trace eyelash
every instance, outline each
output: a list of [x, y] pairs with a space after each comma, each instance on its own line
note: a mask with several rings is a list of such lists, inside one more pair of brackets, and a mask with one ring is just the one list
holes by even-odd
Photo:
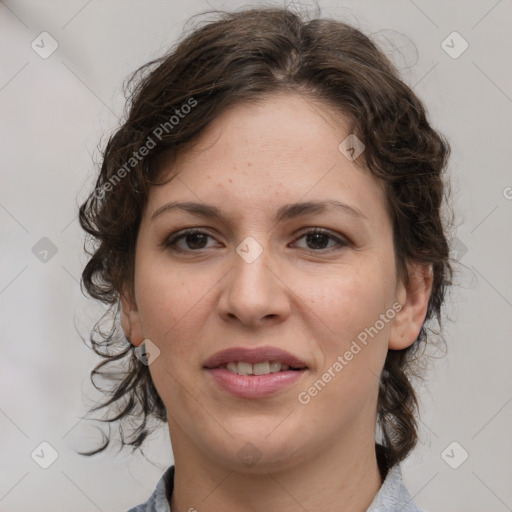
[[[197, 253], [207, 249], [187, 250], [181, 249], [177, 247], [178, 241], [189, 235], [199, 234], [203, 234], [214, 238], [211, 234], [200, 229], [187, 229], [169, 237], [161, 244], [164, 248], [175, 252], [184, 253]], [[319, 228], [314, 228], [302, 233], [297, 240], [298, 240], [308, 235], [313, 235], [318, 234], [327, 236], [336, 242], [337, 247], [325, 249], [308, 249], [311, 251], [316, 253], [323, 252], [331, 252], [334, 250], [338, 250], [349, 245], [349, 242], [341, 239], [335, 236], [329, 231]]]

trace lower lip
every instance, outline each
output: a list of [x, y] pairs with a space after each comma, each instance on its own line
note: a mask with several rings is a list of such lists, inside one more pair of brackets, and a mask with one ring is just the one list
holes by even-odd
[[214, 380], [220, 388], [232, 395], [245, 398], [260, 398], [273, 395], [289, 387], [298, 381], [304, 374], [306, 370], [286, 371], [272, 373], [264, 375], [242, 375], [236, 374], [224, 368], [206, 369], [212, 376]]

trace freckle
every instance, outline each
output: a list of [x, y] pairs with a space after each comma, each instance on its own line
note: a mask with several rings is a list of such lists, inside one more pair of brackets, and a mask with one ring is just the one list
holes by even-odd
[[230, 182], [228, 183], [232, 183], [232, 179], [230, 177], [228, 181]]
[[248, 166], [252, 166], [251, 162], [248, 162], [247, 164]]

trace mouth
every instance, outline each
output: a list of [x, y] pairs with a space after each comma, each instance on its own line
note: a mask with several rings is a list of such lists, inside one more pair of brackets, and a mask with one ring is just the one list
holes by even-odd
[[[307, 367], [293, 367], [285, 363], [282, 363], [278, 361], [268, 361], [253, 363], [242, 361], [232, 361], [215, 367], [218, 368], [225, 369], [233, 373], [240, 375], [265, 375], [287, 371], [298, 371], [305, 370]], [[213, 367], [208, 369], [214, 369]]]
[[278, 348], [267, 346], [251, 349], [237, 347], [221, 351], [215, 354], [206, 361], [203, 367], [208, 373], [220, 390], [241, 398], [264, 398], [276, 394], [297, 383], [304, 375], [308, 369], [306, 363], [296, 356]]
[[235, 347], [226, 349], [218, 352], [206, 360], [203, 367], [207, 369], [211, 369], [222, 368], [234, 373], [241, 375], [262, 375], [284, 371], [294, 371], [307, 369], [307, 364], [297, 356], [276, 347], [268, 346], [255, 348]]

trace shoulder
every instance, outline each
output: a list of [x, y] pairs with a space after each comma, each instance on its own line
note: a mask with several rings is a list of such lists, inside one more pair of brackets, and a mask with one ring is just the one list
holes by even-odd
[[175, 466], [173, 465], [168, 468], [157, 483], [153, 492], [147, 501], [128, 510], [127, 512], [171, 512], [170, 509], [169, 501], [172, 494], [174, 483], [174, 472]]
[[367, 511], [368, 512], [394, 512], [398, 510], [402, 512], [424, 512], [416, 506], [408, 491], [403, 483], [401, 469], [398, 463], [390, 468], [382, 485]]

